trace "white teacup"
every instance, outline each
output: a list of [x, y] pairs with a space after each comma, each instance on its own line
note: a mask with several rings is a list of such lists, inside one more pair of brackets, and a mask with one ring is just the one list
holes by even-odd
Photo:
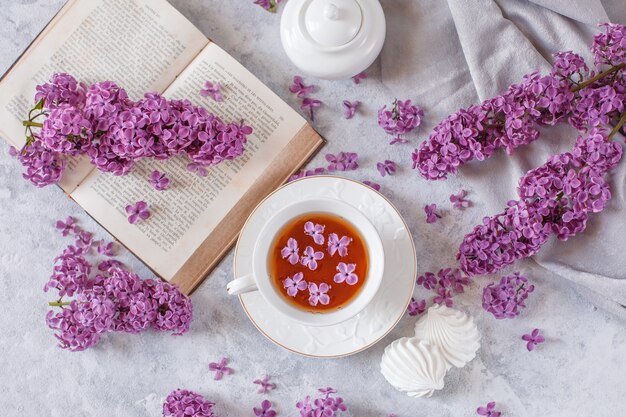
[[[253, 252], [252, 267], [252, 274], [236, 278], [227, 285], [228, 294], [235, 295], [258, 290], [267, 302], [281, 313], [296, 321], [309, 326], [327, 326], [337, 324], [356, 316], [371, 302], [379, 288], [383, 277], [384, 265], [384, 252], [381, 239], [375, 227], [360, 211], [348, 204], [339, 200], [320, 198], [302, 201], [286, 206], [270, 218], [257, 237]], [[279, 231], [292, 220], [307, 213], [327, 213], [343, 218], [355, 227], [361, 235], [366, 246], [369, 263], [369, 268], [365, 282], [356, 297], [349, 303], [337, 309], [324, 312], [314, 312], [302, 310], [289, 303], [279, 292], [269, 274], [269, 256], [272, 244]]]

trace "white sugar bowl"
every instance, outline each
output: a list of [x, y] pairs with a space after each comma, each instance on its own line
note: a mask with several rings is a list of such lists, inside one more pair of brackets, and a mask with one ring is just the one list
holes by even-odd
[[378, 0], [289, 0], [284, 9], [281, 21], [281, 40], [285, 51], [292, 62], [303, 72], [311, 76], [326, 79], [339, 79], [352, 77], [368, 68], [378, 56], [384, 43], [386, 32], [386, 24], [383, 10]]

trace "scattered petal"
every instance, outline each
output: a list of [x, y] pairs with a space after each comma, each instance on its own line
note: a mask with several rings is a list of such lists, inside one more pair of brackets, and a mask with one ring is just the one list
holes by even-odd
[[161, 191], [168, 189], [170, 185], [171, 181], [165, 174], [156, 170], [152, 172], [149, 181], [150, 183], [156, 190]]
[[223, 97], [221, 93], [221, 84], [219, 81], [214, 83], [210, 81], [205, 81], [204, 88], [200, 90], [200, 95], [203, 97], [211, 97], [214, 101], [219, 102], [223, 102]]
[[355, 114], [358, 109], [359, 105], [360, 107], [361, 102], [357, 100], [358, 101], [351, 102], [347, 100], [344, 100], [342, 104], [343, 105], [344, 113], [344, 117], [347, 119], [351, 119]]
[[316, 86], [312, 85], [308, 86], [304, 84], [302, 77], [298, 75], [294, 76], [292, 85], [289, 87], [289, 91], [297, 95], [297, 97], [304, 98], [308, 96], [309, 94], [313, 92]]
[[441, 218], [441, 215], [436, 212], [437, 208], [437, 205], [433, 203], [434, 204], [426, 205], [424, 209], [427, 217], [426, 221], [427, 221], [428, 224], [433, 223], [437, 221], [437, 219]]
[[427, 300], [423, 299], [419, 301], [416, 301], [414, 297], [412, 297], [407, 309], [409, 316], [414, 316], [419, 315], [425, 312], [426, 308], [426, 301]]
[[378, 170], [382, 177], [384, 177], [387, 175], [395, 175], [395, 174], [397, 170], [397, 166], [394, 161], [388, 160], [383, 161], [385, 162], [378, 162], [376, 166]]
[[148, 205], [145, 201], [140, 201], [136, 203], [126, 206], [125, 210], [128, 216], [128, 222], [131, 224], [136, 224], [140, 220], [145, 220], [149, 218], [151, 214], [149, 210]]
[[362, 183], [377, 191], [380, 191], [381, 187], [379, 184], [368, 180], [363, 180]]
[[214, 376], [214, 380], [221, 380], [224, 375], [229, 375], [235, 372], [232, 368], [227, 367], [228, 362], [229, 364], [229, 359], [223, 356], [218, 363], [212, 362], [208, 364], [208, 369], [215, 372]]
[[265, 394], [272, 390], [276, 388], [276, 384], [269, 382], [270, 378], [270, 376], [268, 375], [264, 375], [264, 377], [259, 379], [254, 380], [253, 383], [259, 385], [259, 390], [258, 388], [257, 393], [261, 394]]
[[533, 350], [537, 345], [545, 342], [545, 338], [540, 334], [540, 330], [536, 328], [529, 334], [524, 334], [522, 337], [523, 340], [527, 342], [527, 349], [529, 352]]
[[454, 209], [463, 209], [468, 207], [472, 204], [471, 203], [470, 201], [465, 199], [467, 192], [466, 190], [460, 190], [457, 194], [453, 194], [449, 196], [450, 202], [454, 203], [453, 204]]
[[321, 107], [322, 103], [320, 100], [315, 99], [307, 97], [302, 100], [302, 103], [300, 107], [303, 111], [308, 111], [311, 121], [314, 121], [314, 115], [315, 109]]
[[364, 80], [368, 78], [368, 76], [365, 71], [362, 72], [352, 77], [353, 80], [355, 84], [360, 84], [362, 80]]

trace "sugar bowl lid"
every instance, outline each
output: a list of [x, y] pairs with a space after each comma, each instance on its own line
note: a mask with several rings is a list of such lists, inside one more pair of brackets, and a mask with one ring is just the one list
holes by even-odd
[[286, 4], [281, 21], [281, 40], [288, 57], [301, 71], [316, 77], [328, 79], [348, 78], [355, 75], [369, 67], [379, 54], [384, 42], [386, 30], [384, 13], [378, 0], [291, 0]]

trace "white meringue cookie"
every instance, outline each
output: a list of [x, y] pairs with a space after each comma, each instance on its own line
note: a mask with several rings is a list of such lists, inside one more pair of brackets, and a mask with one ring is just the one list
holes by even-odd
[[428, 311], [417, 323], [415, 328], [416, 338], [428, 341], [438, 347], [446, 361], [448, 369], [453, 366], [458, 367], [462, 367], [474, 358], [480, 346], [480, 335], [476, 325], [471, 317], [465, 313], [445, 306], [437, 305], [433, 305]]
[[438, 347], [424, 340], [405, 337], [392, 342], [385, 350], [381, 362], [381, 372], [388, 382], [398, 390], [406, 393], [412, 397], [430, 397], [434, 391], [442, 389], [444, 385], [444, 378], [447, 368], [447, 363]]

